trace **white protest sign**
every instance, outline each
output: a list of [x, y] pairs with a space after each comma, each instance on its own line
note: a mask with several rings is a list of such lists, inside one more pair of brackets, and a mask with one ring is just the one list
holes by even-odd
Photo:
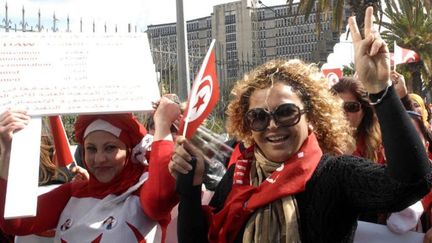
[[10, 159], [5, 206], [4, 217], [7, 219], [28, 216], [36, 216], [39, 167], [41, 132], [41, 117], [36, 117], [31, 119], [26, 128], [15, 133], [14, 132], [12, 143]]
[[71, 113], [106, 113], [132, 111], [152, 110], [151, 101], [155, 101], [160, 97], [155, 70], [146, 34], [83, 34], [61, 33], [9, 33], [0, 35], [0, 109], [7, 107], [23, 107], [27, 109], [30, 115], [49, 115]]
[[[0, 111], [10, 108], [18, 107], [27, 109], [29, 115], [35, 116], [65, 114], [90, 113], [114, 113], [152, 110], [152, 102], [160, 97], [155, 70], [146, 34], [83, 34], [61, 33], [6, 33], [0, 35]], [[37, 199], [36, 193], [39, 163], [40, 133], [40, 126], [29, 126], [14, 136], [12, 147], [5, 207], [5, 218], [11, 218], [35, 215]]]

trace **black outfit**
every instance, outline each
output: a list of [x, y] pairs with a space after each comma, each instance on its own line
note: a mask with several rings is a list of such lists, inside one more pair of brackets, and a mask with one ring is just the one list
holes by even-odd
[[[358, 213], [369, 212], [388, 212], [399, 211], [418, 201], [429, 192], [431, 183], [431, 168], [423, 146], [393, 87], [390, 87], [386, 96], [375, 108], [380, 122], [387, 161], [387, 166], [379, 165], [366, 159], [353, 156], [339, 156], [323, 155], [311, 179], [307, 182], [305, 191], [295, 195], [300, 215], [299, 231], [302, 242], [352, 242], [357, 223]], [[178, 229], [180, 242], [206, 242], [207, 226], [201, 211], [199, 187], [190, 186], [188, 192], [182, 192], [180, 196]], [[232, 166], [221, 181], [210, 204], [214, 207], [216, 212], [222, 208], [231, 189], [234, 166]], [[235, 242], [242, 242], [244, 227], [238, 235]], [[371, 100], [381, 97], [382, 93], [372, 95]]]

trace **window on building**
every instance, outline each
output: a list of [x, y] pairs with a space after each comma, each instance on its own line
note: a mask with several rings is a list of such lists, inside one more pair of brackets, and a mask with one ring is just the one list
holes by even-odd
[[225, 23], [226, 25], [231, 24], [232, 24], [236, 23], [236, 19], [235, 16], [236, 18], [235, 14], [228, 14], [230, 15], [225, 15]]

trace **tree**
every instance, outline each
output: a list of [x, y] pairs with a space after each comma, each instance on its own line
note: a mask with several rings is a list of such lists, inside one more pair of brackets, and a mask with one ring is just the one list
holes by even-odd
[[[382, 36], [391, 47], [395, 41], [399, 46], [416, 51], [420, 56], [421, 62], [406, 65], [405, 69], [411, 71], [412, 85], [413, 91], [420, 94], [423, 86], [426, 85], [430, 85], [432, 66], [432, 17], [430, 13], [431, 1], [429, 0], [393, 0], [395, 1], [385, 0], [386, 7], [384, 14], [390, 21], [383, 22], [382, 25], [386, 30], [382, 32]], [[421, 73], [424, 79], [424, 80], [421, 79]]]
[[[306, 19], [308, 18], [311, 13], [315, 10], [316, 11], [317, 19], [319, 19], [322, 13], [327, 13], [333, 10], [333, 16], [332, 29], [340, 33], [343, 27], [344, 22], [348, 16], [344, 16], [344, 10], [347, 5], [350, 9], [353, 15], [355, 15], [359, 27], [363, 28], [364, 15], [365, 11], [368, 6], [373, 6], [374, 8], [376, 18], [378, 12], [382, 16], [381, 0], [313, 0], [300, 0], [299, 4], [299, 8], [297, 10], [297, 14], [304, 14]], [[291, 10], [294, 0], [287, 0], [287, 4]], [[317, 21], [317, 30], [319, 34], [321, 30], [319, 21]], [[316, 3], [317, 6], [316, 9], [314, 7]]]

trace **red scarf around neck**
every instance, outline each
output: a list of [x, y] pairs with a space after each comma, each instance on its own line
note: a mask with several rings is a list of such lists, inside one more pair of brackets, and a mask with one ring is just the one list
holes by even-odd
[[110, 194], [120, 195], [138, 182], [141, 176], [144, 172], [148, 171], [148, 167], [140, 163], [132, 162], [131, 158], [131, 154], [129, 151], [127, 155], [127, 160], [121, 172], [114, 178], [109, 182], [105, 183], [99, 182], [93, 174], [89, 171], [90, 177], [88, 181], [77, 181], [79, 182], [72, 181], [73, 185], [72, 190], [72, 196], [81, 198], [84, 197], [92, 197], [96, 198], [101, 199], [105, 197]]
[[234, 172], [232, 188], [225, 202], [224, 208], [218, 213], [213, 215], [209, 215], [210, 219], [209, 238], [211, 242], [219, 243], [234, 242], [240, 230], [255, 210], [265, 205], [278, 199], [304, 191], [306, 185], [316, 168], [322, 156], [322, 152], [315, 136], [312, 132], [304, 142], [301, 148], [276, 170], [264, 181], [257, 187], [250, 185], [250, 170], [253, 165], [254, 159], [254, 150], [253, 146], [249, 148], [238, 158]]

